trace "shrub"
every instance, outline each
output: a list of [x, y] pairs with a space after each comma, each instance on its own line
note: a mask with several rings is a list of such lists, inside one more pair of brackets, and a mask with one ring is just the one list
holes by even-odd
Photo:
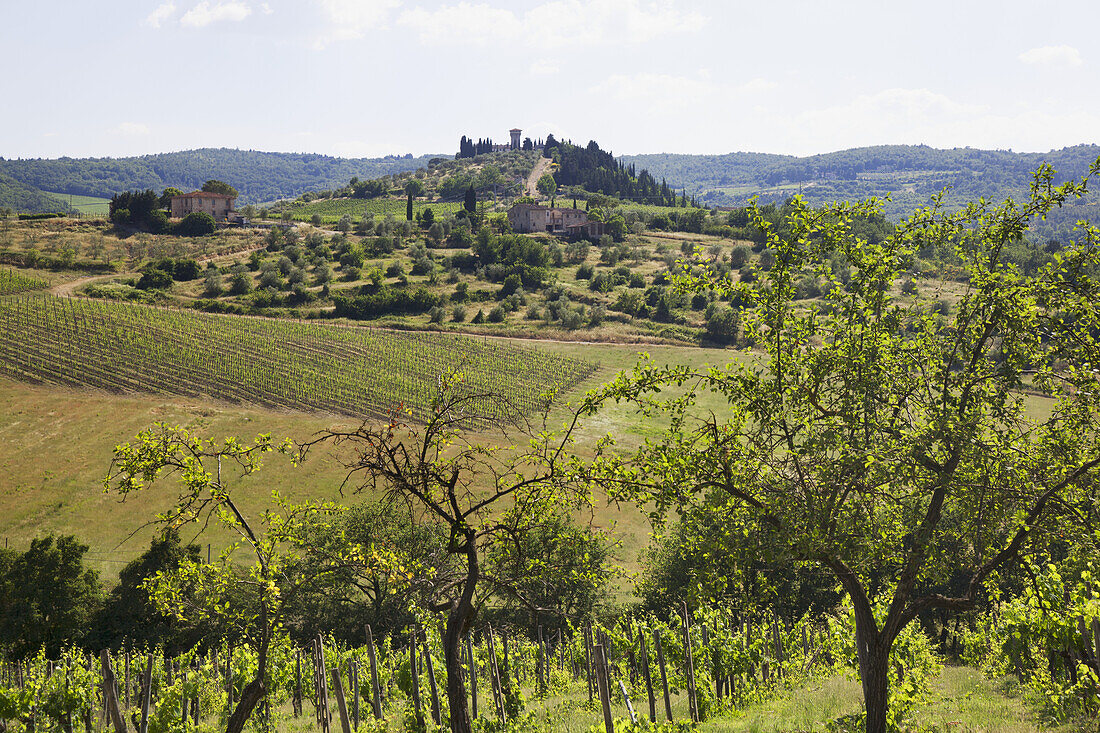
[[475, 324], [480, 324], [485, 322], [485, 315], [483, 310], [479, 309], [473, 318], [471, 322]]
[[455, 305], [452, 311], [452, 321], [460, 323], [465, 320], [467, 314], [466, 309], [463, 305]]
[[506, 312], [502, 305], [498, 305], [492, 309], [488, 315], [488, 321], [492, 323], [500, 323], [504, 321], [506, 316]]
[[161, 289], [165, 289], [171, 287], [173, 279], [171, 274], [161, 269], [151, 269], [144, 272], [135, 287], [142, 290]]
[[192, 212], [182, 219], [176, 227], [176, 233], [185, 236], [202, 236], [213, 234], [217, 228], [213, 218], [209, 213], [203, 212]]

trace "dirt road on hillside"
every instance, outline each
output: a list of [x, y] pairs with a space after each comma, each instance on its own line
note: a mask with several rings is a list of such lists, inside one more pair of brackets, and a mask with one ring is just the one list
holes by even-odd
[[539, 198], [539, 193], [537, 187], [538, 180], [547, 172], [552, 162], [551, 158], [542, 157], [537, 162], [526, 180], [525, 191], [526, 195], [535, 198]]

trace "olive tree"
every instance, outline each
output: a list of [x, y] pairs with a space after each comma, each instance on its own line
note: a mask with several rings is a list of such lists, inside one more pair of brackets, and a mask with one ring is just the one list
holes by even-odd
[[[753, 207], [753, 222], [765, 235], [775, 263], [752, 282], [685, 269], [676, 281], [686, 292], [712, 289], [748, 305], [742, 328], [761, 348], [723, 368], [699, 370], [643, 364], [604, 387], [601, 400], [627, 400], [668, 419], [668, 430], [632, 454], [607, 453], [594, 461], [589, 474], [619, 498], [636, 500], [659, 518], [674, 510], [710, 510], [741, 542], [742, 553], [772, 562], [811, 563], [830, 571], [851, 599], [868, 732], [879, 733], [887, 728], [890, 648], [901, 631], [924, 611], [967, 611], [982, 599], [986, 584], [1023, 555], [1095, 516], [1095, 490], [1100, 464], [1100, 296], [1100, 229], [1082, 225], [1077, 241], [1031, 278], [1001, 256], [1005, 246], [1023, 239], [1031, 222], [1085, 192], [1088, 179], [1056, 186], [1049, 166], [1037, 171], [1028, 201], [994, 206], [981, 202], [950, 213], [938, 198], [898, 226], [892, 235], [875, 243], [858, 235], [856, 222], [882, 212], [878, 201], [813, 210], [796, 197], [778, 228]], [[901, 296], [901, 285], [912, 273], [916, 252], [932, 247], [954, 263], [957, 301], [946, 318], [935, 300]], [[826, 293], [820, 305], [796, 300], [796, 283], [804, 274], [819, 277]], [[705, 397], [722, 408], [705, 412], [693, 406]], [[958, 592], [944, 591], [950, 575], [963, 579]], [[851, 273], [844, 283], [833, 273], [838, 269]], [[701, 252], [687, 266], [704, 264]]]

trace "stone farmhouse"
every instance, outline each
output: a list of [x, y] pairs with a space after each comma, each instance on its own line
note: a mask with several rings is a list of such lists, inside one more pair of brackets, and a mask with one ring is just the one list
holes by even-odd
[[195, 191], [190, 193], [174, 196], [170, 199], [170, 218], [182, 218], [193, 212], [204, 212], [209, 214], [217, 221], [227, 221], [234, 212], [235, 197], [223, 194], [200, 191]]
[[553, 208], [535, 204], [515, 204], [508, 212], [507, 216], [513, 231], [522, 233], [545, 232], [570, 236], [585, 237], [597, 237], [603, 235], [603, 223], [589, 219], [586, 211], [574, 208]]

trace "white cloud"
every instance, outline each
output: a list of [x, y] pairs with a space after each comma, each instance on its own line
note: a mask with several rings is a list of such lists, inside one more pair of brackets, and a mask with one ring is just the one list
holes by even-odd
[[114, 133], [128, 136], [147, 135], [150, 133], [150, 129], [146, 124], [127, 121], [121, 123], [110, 131]]
[[329, 25], [314, 41], [315, 48], [322, 48], [332, 41], [349, 40], [361, 38], [367, 30], [384, 27], [391, 11], [401, 6], [401, 0], [317, 0], [322, 12]]
[[536, 48], [559, 48], [573, 46], [593, 46], [611, 43], [643, 43], [671, 33], [699, 31], [707, 20], [698, 12], [683, 10], [675, 3], [664, 0], [549, 0], [521, 14], [507, 8], [484, 3], [462, 2], [429, 10], [419, 6], [401, 13], [397, 22], [418, 32], [420, 41], [426, 44], [446, 43], [483, 45], [508, 42]]
[[1021, 62], [1031, 65], [1062, 67], [1071, 67], [1080, 66], [1083, 62], [1080, 53], [1076, 48], [1066, 45], [1046, 46], [1033, 48], [1021, 53], [1018, 57]]
[[588, 89], [594, 95], [610, 99], [618, 103], [635, 105], [645, 112], [667, 112], [708, 105], [708, 100], [716, 96], [719, 88], [710, 80], [664, 74], [641, 73], [632, 75], [615, 74]]
[[273, 13], [273, 9], [271, 7], [267, 2], [262, 2], [259, 6], [260, 11], [265, 15], [269, 15]]
[[560, 67], [556, 61], [545, 59], [539, 59], [532, 63], [528, 71], [533, 75], [554, 75], [560, 72]]
[[247, 4], [237, 1], [213, 4], [207, 0], [203, 0], [184, 14], [179, 21], [181, 25], [198, 28], [204, 27], [213, 23], [225, 21], [236, 22], [242, 21], [250, 15], [253, 10]]
[[777, 82], [757, 77], [737, 86], [738, 90], [745, 93], [755, 93], [769, 91], [778, 87]]
[[148, 26], [154, 28], [158, 28], [174, 14], [176, 10], [175, 4], [171, 2], [167, 2], [158, 6], [156, 9], [145, 18], [144, 23]]
[[759, 77], [737, 84], [714, 80], [708, 69], [700, 69], [695, 76], [649, 73], [615, 74], [588, 88], [590, 94], [624, 104], [630, 104], [638, 111], [651, 114], [678, 114], [687, 108], [702, 110], [704, 119], [719, 119], [741, 112], [757, 96], [778, 86], [775, 82]]

